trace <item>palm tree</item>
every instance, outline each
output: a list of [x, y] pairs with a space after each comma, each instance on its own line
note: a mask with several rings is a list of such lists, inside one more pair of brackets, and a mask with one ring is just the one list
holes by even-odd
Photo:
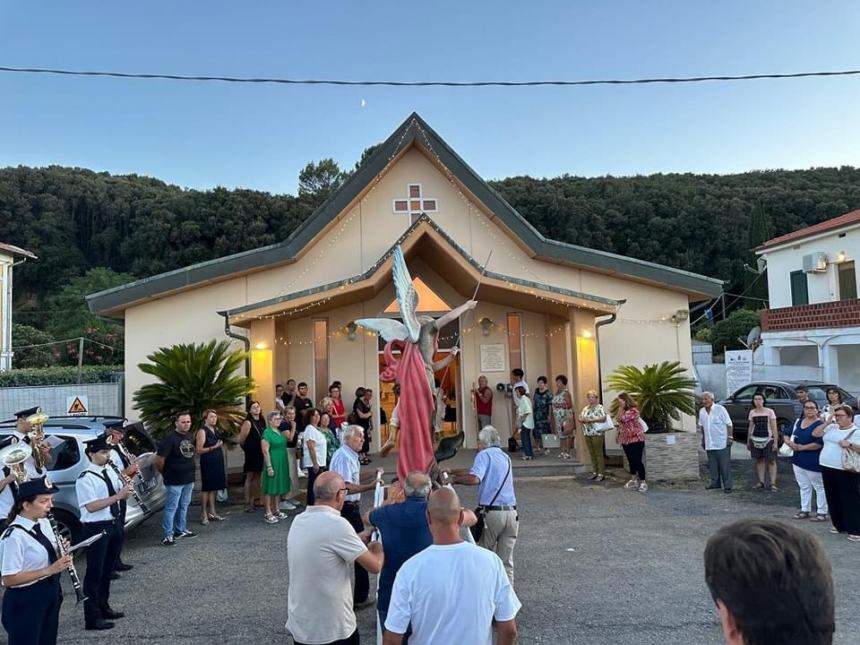
[[160, 349], [147, 356], [150, 362], [137, 365], [142, 371], [156, 378], [158, 382], [144, 385], [133, 395], [134, 402], [145, 425], [156, 436], [162, 436], [172, 428], [172, 418], [178, 411], [188, 411], [194, 423], [200, 422], [204, 410], [211, 408], [218, 412], [220, 429], [232, 433], [245, 417], [244, 398], [254, 390], [254, 382], [249, 376], [238, 376], [248, 353], [232, 349], [229, 341], [211, 341], [205, 344], [182, 344]]
[[[678, 361], [671, 362], [665, 361], [659, 364], [647, 365], [643, 369], [633, 366], [620, 366], [606, 378], [606, 386], [617, 392], [627, 392], [637, 401], [641, 415], [651, 427], [653, 431], [671, 431], [671, 419], [679, 420], [681, 413], [692, 414], [696, 413], [694, 394], [692, 390], [695, 384]], [[617, 404], [613, 403], [612, 414]]]

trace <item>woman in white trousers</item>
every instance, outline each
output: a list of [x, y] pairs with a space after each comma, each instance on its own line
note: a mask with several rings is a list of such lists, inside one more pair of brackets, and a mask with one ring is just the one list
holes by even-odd
[[[802, 416], [796, 420], [791, 432], [791, 436], [785, 438], [785, 442], [794, 452], [792, 459], [794, 474], [800, 490], [801, 509], [794, 517], [799, 520], [808, 519], [815, 522], [822, 522], [827, 520], [828, 508], [819, 461], [819, 453], [823, 446], [823, 439], [813, 436], [813, 432], [823, 424], [817, 402], [811, 399], [804, 402]], [[816, 513], [811, 515], [813, 490], [816, 498]]]

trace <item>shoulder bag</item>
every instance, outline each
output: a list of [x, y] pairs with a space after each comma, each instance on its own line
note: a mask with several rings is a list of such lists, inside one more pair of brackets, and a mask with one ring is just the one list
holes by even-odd
[[[475, 542], [479, 541], [482, 535], [484, 528], [486, 512], [485, 507], [480, 504], [475, 511], [477, 521], [470, 529]], [[511, 473], [512, 466], [512, 462], [509, 457], [508, 469], [505, 476], [496, 493], [488, 505], [488, 507], [492, 506], [498, 497], [507, 480]]]
[[[842, 465], [844, 470], [849, 472], [860, 473], [860, 453], [856, 452], [850, 448], [842, 448]], [[845, 439], [850, 442], [852, 435], [856, 432], [857, 428], [855, 428]]]

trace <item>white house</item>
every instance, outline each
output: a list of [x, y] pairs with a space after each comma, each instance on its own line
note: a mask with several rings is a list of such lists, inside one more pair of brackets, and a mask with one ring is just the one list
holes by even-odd
[[13, 267], [29, 259], [36, 259], [35, 255], [29, 251], [9, 244], [0, 243], [0, 371], [10, 369], [12, 365], [12, 295]]
[[821, 366], [823, 381], [838, 383], [852, 392], [860, 392], [860, 301], [858, 297], [856, 261], [860, 261], [860, 209], [829, 220], [767, 241], [755, 251], [767, 262], [770, 309], [762, 313], [762, 350], [767, 364]]

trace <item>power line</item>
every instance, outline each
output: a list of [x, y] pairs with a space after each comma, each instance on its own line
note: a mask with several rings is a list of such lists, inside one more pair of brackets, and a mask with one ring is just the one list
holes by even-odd
[[771, 79], [785, 79], [860, 75], [860, 70], [821, 71], [786, 73], [681, 77], [664, 77], [628, 79], [537, 80], [515, 81], [410, 81], [376, 80], [310, 79], [298, 79], [275, 77], [243, 77], [212, 75], [189, 75], [158, 73], [137, 73], [95, 70], [77, 70], [53, 68], [29, 68], [0, 66], [0, 72], [24, 74], [38, 74], [151, 80], [155, 79], [179, 81], [298, 85], [423, 87], [512, 87], [557, 86], [619, 85], [685, 83], [737, 81]]

